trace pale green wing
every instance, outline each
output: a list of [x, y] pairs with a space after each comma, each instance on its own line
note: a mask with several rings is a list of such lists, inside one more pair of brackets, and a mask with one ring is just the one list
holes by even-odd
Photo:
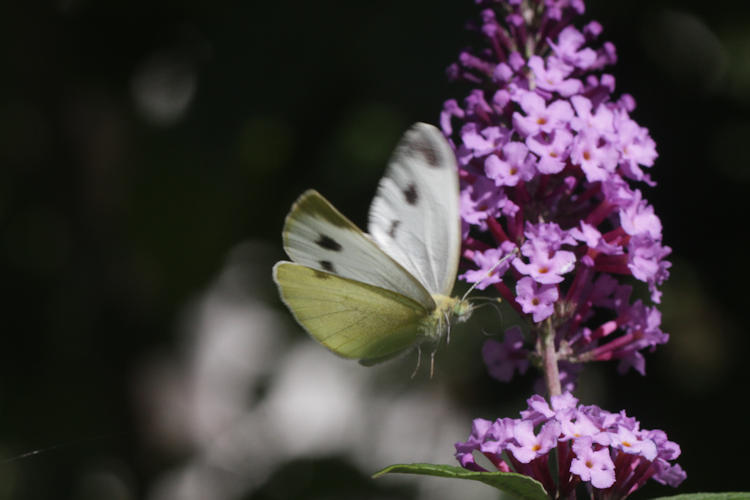
[[274, 266], [273, 275], [283, 301], [292, 312], [295, 318], [308, 332], [315, 339], [334, 353], [346, 358], [361, 359], [384, 358], [417, 344], [424, 338], [419, 331], [420, 324], [428, 315], [428, 310], [415, 301], [403, 295], [384, 289], [290, 262], [279, 262]]
[[428, 309], [434, 308], [435, 304], [430, 294], [418, 280], [378, 246], [373, 240], [337, 210], [322, 196], [314, 190], [308, 190], [299, 197], [292, 207], [286, 219], [282, 235], [285, 250], [293, 262], [386, 289], [411, 298]]

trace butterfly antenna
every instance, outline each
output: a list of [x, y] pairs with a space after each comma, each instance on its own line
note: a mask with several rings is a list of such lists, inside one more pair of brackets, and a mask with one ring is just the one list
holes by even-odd
[[502, 324], [504, 321], [502, 309], [500, 307], [499, 302], [499, 298], [497, 302], [493, 301], [487, 303], [493, 307], [497, 313], [499, 320], [500, 323]]
[[411, 375], [411, 379], [414, 379], [420, 367], [421, 363], [421, 345], [417, 345], [417, 349], [418, 355], [417, 362], [414, 370], [412, 374]]
[[478, 301], [483, 301], [484, 303], [476, 307], [481, 308], [482, 306], [487, 305], [491, 306], [497, 313], [501, 324], [504, 320], [502, 310], [501, 311], [499, 304], [503, 300], [499, 298], [483, 297], [477, 297], [471, 300]]
[[483, 281], [487, 278], [502, 264], [507, 260], [513, 256], [519, 253], [518, 246], [512, 251], [501, 258], [493, 265], [481, 279], [477, 281], [466, 291], [461, 300], [463, 302], [470, 293]]
[[494, 337], [498, 335], [500, 334], [492, 333], [484, 329], [482, 329], [481, 332], [484, 337]]

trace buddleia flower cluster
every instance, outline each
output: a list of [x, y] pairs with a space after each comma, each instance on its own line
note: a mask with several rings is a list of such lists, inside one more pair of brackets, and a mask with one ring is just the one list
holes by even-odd
[[[668, 277], [670, 248], [662, 244], [662, 225], [642, 190], [655, 185], [648, 172], [658, 154], [649, 132], [631, 117], [636, 103], [629, 94], [616, 95], [614, 77], [605, 70], [616, 62], [615, 45], [601, 41], [602, 27], [597, 22], [575, 23], [584, 10], [583, 0], [474, 0], [480, 10], [477, 22], [470, 26], [477, 42], [462, 52], [447, 74], [469, 89], [463, 98], [446, 100], [439, 122], [456, 155], [460, 180], [460, 209], [465, 272], [460, 276], [481, 291], [492, 287], [522, 318], [505, 330], [501, 340], [486, 340], [481, 351], [491, 376], [506, 382], [533, 365], [541, 371], [548, 399], [538, 394], [531, 397], [520, 418], [474, 419], [470, 438], [455, 445], [459, 466], [428, 464], [396, 464], [376, 473], [412, 473], [480, 481], [517, 496], [527, 498], [575, 499], [579, 493], [596, 500], [618, 500], [626, 498], [650, 480], [676, 487], [687, 477], [676, 461], [681, 450], [663, 431], [642, 429], [634, 417], [580, 404], [571, 393], [585, 362], [617, 360], [621, 372], [632, 368], [645, 375], [644, 351], [667, 342], [669, 336], [660, 329], [660, 286]], [[635, 298], [636, 285], [647, 299]]]
[[[655, 185], [648, 172], [658, 154], [647, 130], [630, 117], [636, 105], [632, 96], [615, 94], [615, 78], [604, 70], [616, 61], [615, 45], [600, 40], [602, 25], [592, 21], [579, 28], [572, 23], [584, 10], [583, 0], [478, 0], [480, 16], [473, 28], [477, 43], [459, 54], [458, 61], [449, 68], [449, 77], [472, 88], [462, 100], [446, 100], [440, 119], [441, 127], [454, 146], [460, 170], [464, 256], [469, 268], [461, 277], [483, 289], [491, 286], [530, 323], [532, 336], [544, 330], [553, 332], [564, 388], [572, 389], [581, 362], [618, 360], [621, 373], [631, 368], [645, 374], [643, 351], [666, 342], [669, 336], [660, 329], [661, 314], [652, 303], [660, 303], [659, 285], [668, 277], [670, 247], [662, 245], [662, 226], [641, 188]], [[493, 377], [506, 381], [536, 358], [527, 348], [535, 346], [537, 337], [524, 338], [519, 330], [510, 330], [501, 341], [488, 340], [482, 353]], [[632, 298], [632, 283], [643, 282], [649, 291], [650, 303]], [[495, 268], [499, 260], [509, 255], [502, 265]]]
[[[469, 267], [461, 277], [481, 290], [492, 287], [517, 311], [529, 327], [511, 326], [501, 340], [486, 340], [482, 355], [491, 375], [505, 382], [534, 363], [543, 371], [551, 404], [539, 395], [531, 397], [521, 419], [475, 420], [469, 440], [456, 444], [456, 458], [466, 470], [516, 472], [538, 480], [550, 498], [575, 498], [577, 488], [585, 486], [592, 498], [622, 499], [651, 479], [675, 487], [685, 479], [685, 472], [673, 462], [681, 451], [662, 431], [641, 429], [635, 418], [580, 404], [570, 393], [584, 362], [618, 360], [620, 372], [632, 368], [645, 375], [643, 351], [668, 341], [668, 335], [660, 329], [660, 286], [668, 276], [670, 248], [662, 244], [662, 224], [641, 190], [655, 184], [648, 173], [658, 155], [649, 132], [630, 117], [636, 106], [632, 96], [615, 94], [615, 78], [605, 70], [616, 62], [615, 45], [601, 41], [602, 27], [594, 21], [577, 28], [574, 22], [584, 11], [583, 0], [476, 0], [481, 15], [472, 28], [477, 42], [448, 69], [449, 76], [471, 88], [462, 100], [446, 100], [440, 119], [442, 129], [454, 147], [460, 172], [463, 256]], [[641, 282], [650, 300], [633, 299], [633, 286]]]
[[[575, 498], [575, 489], [584, 484], [594, 499], [616, 500], [625, 498], [639, 488], [649, 479], [672, 486], [677, 486], [687, 477], [680, 466], [671, 462], [680, 455], [680, 446], [669, 440], [663, 431], [641, 429], [638, 421], [623, 412], [611, 413], [594, 406], [583, 406], [569, 393], [551, 397], [551, 405], [540, 395], [532, 396], [520, 419], [502, 418], [493, 422], [482, 419], [474, 419], [471, 435], [467, 441], [456, 444], [456, 457], [463, 467], [476, 471], [515, 471], [531, 477], [540, 482], [551, 498]], [[476, 460], [481, 455], [487, 467]]]

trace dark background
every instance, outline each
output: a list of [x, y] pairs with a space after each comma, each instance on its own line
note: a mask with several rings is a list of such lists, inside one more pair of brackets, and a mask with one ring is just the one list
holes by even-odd
[[[290, 2], [162, 2], [61, 0], [51, 3], [17, 2], [0, 8], [0, 227], [0, 282], [4, 292], [0, 352], [0, 457], [0, 499], [152, 498], [154, 481], [189, 460], [194, 448], [155, 444], [139, 399], [149, 382], [141, 373], [145, 360], [181, 349], [181, 312], [215, 280], [232, 248], [245, 240], [264, 249], [252, 263], [262, 270], [245, 283], [260, 301], [281, 312], [270, 276], [270, 264], [282, 257], [279, 232], [290, 203], [304, 188], [315, 187], [360, 225], [396, 138], [415, 120], [436, 123], [444, 98], [463, 97], [443, 76], [467, 38], [462, 26], [474, 10], [472, 1]], [[616, 376], [613, 366], [595, 367], [582, 382], [580, 397], [614, 411], [624, 408], [647, 428], [662, 428], [683, 447], [679, 462], [689, 474], [680, 492], [747, 489], [747, 354], [746, 318], [750, 272], [746, 241], [750, 167], [747, 150], [750, 131], [750, 4], [724, 1], [602, 1], [588, 1], [585, 20], [597, 19], [618, 50], [617, 91], [633, 94], [638, 105], [632, 117], [649, 129], [661, 155], [651, 172], [659, 186], [643, 190], [663, 221], [665, 242], [672, 247], [672, 277], [664, 289], [664, 326], [672, 341], [647, 358], [648, 376]], [[304, 498], [284, 491], [286, 478], [314, 470], [306, 498], [355, 498], [378, 491], [385, 497], [412, 498], [408, 485], [396, 494], [366, 478], [383, 463], [362, 470], [336, 454], [289, 461], [264, 483], [243, 492], [244, 498]], [[475, 417], [514, 416], [531, 390], [530, 376], [508, 386], [491, 381], [479, 363], [477, 344], [460, 376], [445, 368], [433, 381], [415, 380], [414, 390], [434, 383]], [[289, 324], [278, 336], [291, 343], [310, 341]], [[90, 480], [91, 470], [106, 470], [109, 483]], [[654, 486], [641, 497], [671, 494], [671, 490]], [[412, 360], [397, 365], [407, 378]], [[452, 449], [446, 449], [443, 463], [452, 463]]]

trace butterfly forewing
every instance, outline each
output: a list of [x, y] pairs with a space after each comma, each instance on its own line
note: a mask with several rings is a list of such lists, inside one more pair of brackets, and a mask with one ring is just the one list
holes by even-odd
[[394, 152], [384, 176], [381, 180], [370, 210], [368, 231], [379, 246], [410, 272], [432, 294], [450, 295], [453, 287], [458, 266], [460, 250], [460, 226], [458, 196], [458, 176], [455, 156], [450, 146], [439, 130], [429, 124], [417, 123], [405, 135]]
[[386, 253], [370, 238], [339, 212], [324, 198], [314, 190], [308, 190], [296, 201], [287, 217], [283, 232], [284, 248], [291, 259], [300, 264], [343, 277], [383, 288], [406, 296], [416, 301], [429, 310], [433, 309], [435, 304], [430, 294], [418, 280]]
[[386, 358], [415, 344], [421, 340], [420, 324], [427, 314], [426, 308], [415, 301], [398, 293], [290, 262], [279, 262], [274, 267], [273, 276], [280, 290], [282, 299], [293, 313], [296, 319], [315, 339], [333, 352], [345, 358], [358, 359]]

